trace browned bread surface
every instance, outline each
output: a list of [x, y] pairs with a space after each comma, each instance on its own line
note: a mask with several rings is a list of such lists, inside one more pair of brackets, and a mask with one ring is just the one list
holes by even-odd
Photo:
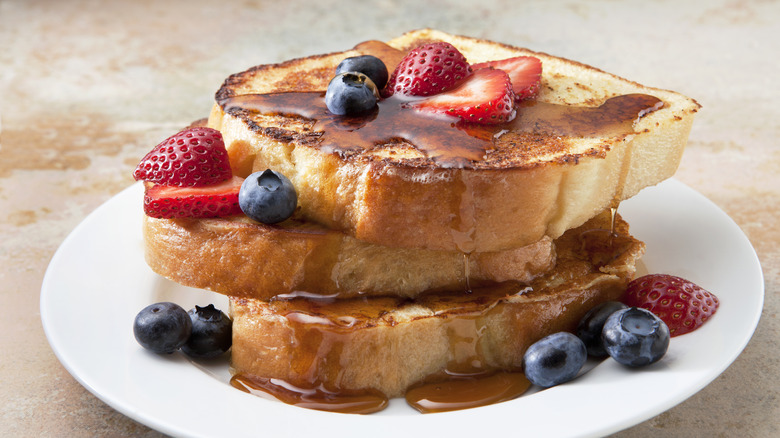
[[521, 370], [523, 353], [529, 345], [547, 334], [573, 329], [587, 311], [600, 302], [619, 299], [635, 272], [635, 263], [644, 251], [644, 244], [629, 236], [627, 223], [618, 220], [617, 233], [610, 241], [608, 215], [601, 215], [579, 228], [569, 231], [556, 241], [558, 266], [532, 282], [529, 289], [506, 283], [495, 288], [475, 289], [472, 293], [426, 294], [411, 300], [387, 297], [340, 300], [312, 300], [300, 299], [263, 301], [243, 298], [230, 298], [233, 321], [232, 371], [237, 374], [279, 379], [305, 388], [319, 383], [332, 390], [357, 390], [373, 388], [391, 397], [401, 396], [409, 386], [443, 370], [462, 372], [501, 370]]
[[[654, 96], [663, 102], [663, 107], [640, 118], [627, 133], [608, 130], [587, 135], [553, 135], [543, 129], [537, 132], [511, 132], [500, 137], [482, 158], [454, 168], [436, 162], [423, 152], [424, 147], [396, 139], [365, 150], [341, 143], [337, 151], [322, 147], [322, 132], [314, 128], [316, 121], [296, 116], [258, 113], [230, 104], [242, 96], [260, 93], [325, 90], [336, 65], [345, 57], [374, 50], [370, 47], [259, 66], [229, 77], [219, 91], [208, 124], [223, 133], [235, 172], [241, 175], [271, 167], [290, 177], [299, 195], [299, 205], [305, 218], [370, 242], [388, 246], [487, 252], [533, 244], [545, 235], [556, 238], [566, 230], [579, 225], [607, 207], [671, 176], [676, 171], [698, 104], [693, 100], [673, 92], [647, 87], [576, 62], [512, 46], [427, 29], [410, 32], [388, 42], [390, 46], [404, 51], [431, 40], [450, 41], [473, 63], [522, 55], [538, 56], [543, 63], [542, 85], [537, 107], [520, 107], [518, 118], [546, 105], [564, 105], [568, 107], [598, 107], [614, 97], [637, 93]], [[386, 59], [398, 57], [377, 52]]]
[[475, 285], [482, 281], [499, 282], [509, 280], [528, 282], [554, 265], [555, 257], [551, 239], [546, 238], [525, 247], [492, 253], [474, 253], [468, 257], [458, 252], [386, 247], [363, 242], [344, 234], [294, 217], [278, 225], [262, 225], [243, 217], [204, 219], [159, 219], [144, 217], [145, 256], [148, 264], [157, 273], [183, 285], [207, 289], [229, 295], [267, 300], [277, 295], [307, 292], [313, 295], [347, 297], [381, 295], [412, 297], [426, 290], [442, 288], [460, 290], [466, 289], [465, 262], [469, 263], [469, 278]]

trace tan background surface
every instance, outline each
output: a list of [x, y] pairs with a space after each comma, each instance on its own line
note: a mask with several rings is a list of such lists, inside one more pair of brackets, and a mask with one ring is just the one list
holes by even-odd
[[4, 305], [0, 341], [0, 436], [159, 436], [154, 432], [111, 409], [79, 385], [58, 362], [44, 337], [39, 314], [39, 292], [44, 271], [57, 246], [88, 213], [132, 182], [131, 172], [140, 157], [157, 142], [193, 120], [207, 115], [214, 92], [226, 75], [256, 64], [346, 48], [366, 39], [386, 39], [406, 30], [423, 27], [487, 38], [575, 59], [648, 85], [672, 89], [694, 97], [702, 104], [677, 178], [713, 200], [737, 222], [756, 248], [766, 277], [766, 302], [761, 321], [750, 344], [730, 368], [710, 385], [675, 408], [617, 435], [621, 437], [690, 436], [780, 437], [779, 366], [777, 307], [780, 278], [780, 234], [777, 217], [780, 205], [780, 88], [780, 2], [776, 1], [441, 1], [397, 0], [351, 2], [323, 0], [309, 4], [302, 1], [145, 1], [133, 2], [0, 0], [0, 296]]

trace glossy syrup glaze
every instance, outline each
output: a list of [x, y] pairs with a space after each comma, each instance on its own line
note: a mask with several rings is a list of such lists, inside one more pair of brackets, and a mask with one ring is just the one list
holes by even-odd
[[270, 115], [295, 116], [315, 121], [311, 131], [323, 133], [314, 145], [325, 152], [347, 156], [357, 154], [380, 146], [403, 141], [412, 145], [434, 163], [442, 168], [469, 168], [485, 158], [502, 136], [510, 132], [572, 137], [617, 137], [633, 133], [634, 123], [643, 116], [659, 108], [664, 104], [657, 97], [643, 94], [632, 94], [613, 97], [597, 107], [579, 107], [532, 101], [527, 101], [519, 104], [517, 115], [512, 121], [504, 124], [484, 125], [461, 122], [452, 117], [427, 114], [415, 109], [415, 101], [396, 96], [381, 100], [371, 112], [358, 116], [341, 116], [330, 113], [325, 105], [323, 92], [281, 92], [266, 94], [250, 94], [224, 98], [219, 102], [227, 114], [242, 111]]
[[[472, 168], [476, 163], [483, 161], [505, 134], [514, 132], [548, 136], [608, 138], [625, 136], [633, 133], [635, 122], [647, 114], [663, 107], [663, 102], [656, 97], [644, 94], [631, 94], [612, 97], [597, 107], [562, 105], [528, 99], [518, 104], [517, 115], [512, 121], [501, 124], [486, 125], [462, 122], [453, 117], [425, 113], [415, 109], [416, 98], [394, 96], [380, 100], [372, 111], [359, 115], [341, 116], [330, 113], [324, 103], [324, 91], [264, 93], [221, 97], [218, 102], [226, 113], [245, 112], [272, 115], [299, 117], [314, 121], [311, 131], [322, 134], [317, 142], [309, 143], [326, 152], [348, 156], [380, 146], [404, 141], [410, 144], [436, 165], [443, 168]], [[383, 43], [372, 41], [356, 46], [362, 53], [375, 55], [382, 59], [391, 72], [402, 57], [403, 53]]]

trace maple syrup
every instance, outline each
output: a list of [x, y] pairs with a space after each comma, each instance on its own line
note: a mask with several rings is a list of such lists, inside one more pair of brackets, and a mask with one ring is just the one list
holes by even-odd
[[579, 250], [582, 255], [586, 256], [590, 259], [594, 266], [599, 267], [606, 265], [612, 262], [626, 251], [633, 243], [633, 239], [625, 234], [621, 234], [617, 228], [618, 221], [617, 206], [614, 206], [609, 209], [609, 229], [603, 228], [593, 228], [582, 231], [578, 236], [580, 244]]
[[[412, 303], [426, 308], [442, 321], [448, 342], [449, 360], [441, 374], [430, 376], [413, 394], [424, 394], [431, 382], [450, 390], [435, 390], [439, 395], [430, 399], [441, 405], [445, 405], [442, 397], [452, 397], [452, 402], [447, 409], [480, 406], [489, 402], [516, 397], [522, 392], [516, 382], [506, 388], [498, 386], [510, 377], [496, 377], [493, 370], [482, 361], [481, 338], [487, 330], [482, 317], [499, 302], [528, 289], [515, 282], [476, 286], [470, 294], [448, 291], [433, 291], [413, 299], [390, 297], [335, 299], [313, 299], [306, 295], [273, 299], [268, 304], [274, 313], [286, 319], [291, 331], [292, 355], [289, 362], [291, 374], [296, 376], [296, 382], [264, 378], [238, 373], [231, 380], [231, 385], [246, 392], [306, 408], [339, 412], [368, 413], [383, 409], [388, 398], [375, 390], [344, 389], [339, 386], [345, 369], [342, 353], [356, 331], [373, 327], [380, 323], [392, 326], [397, 323], [386, 311]], [[422, 406], [417, 409], [434, 411], [446, 409]], [[457, 396], [457, 388], [470, 390]], [[459, 382], [446, 383], [451, 379]]]
[[614, 235], [616, 232], [616, 219], [618, 206], [614, 206], [610, 208], [610, 235]]
[[471, 293], [471, 289], [470, 266], [470, 262], [471, 254], [463, 252], [463, 257], [464, 270], [465, 290], [466, 293]]
[[434, 413], [473, 408], [510, 400], [519, 397], [530, 387], [530, 383], [523, 373], [498, 372], [491, 374], [461, 375], [450, 375], [445, 380], [418, 385], [409, 389], [405, 396], [407, 403], [415, 409], [423, 413]]
[[394, 96], [379, 101], [376, 108], [368, 114], [356, 116], [341, 116], [330, 113], [324, 102], [324, 92], [280, 92], [265, 94], [250, 94], [221, 98], [219, 103], [227, 114], [243, 112], [271, 115], [297, 116], [314, 121], [307, 143], [327, 153], [335, 153], [343, 157], [349, 157], [389, 143], [404, 141], [412, 145], [428, 159], [443, 168], [474, 168], [506, 133], [517, 132], [554, 136], [607, 138], [632, 134], [635, 120], [663, 106], [663, 102], [651, 95], [633, 94], [612, 97], [596, 108], [564, 105], [532, 101], [520, 103], [515, 120], [503, 124], [483, 125], [462, 122], [452, 117], [427, 114], [414, 109], [414, 100]]
[[388, 405], [388, 398], [379, 391], [369, 389], [357, 391], [334, 391], [326, 389], [322, 384], [310, 389], [294, 385], [279, 379], [270, 379], [238, 373], [231, 378], [230, 383], [233, 387], [248, 393], [264, 398], [276, 399], [285, 403], [305, 408], [333, 412], [359, 414], [369, 414], [383, 410]]

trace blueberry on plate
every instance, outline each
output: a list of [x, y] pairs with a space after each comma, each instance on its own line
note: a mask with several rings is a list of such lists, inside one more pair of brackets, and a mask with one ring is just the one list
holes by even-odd
[[241, 209], [248, 217], [265, 224], [272, 224], [280, 222], [290, 217], [293, 213], [297, 205], [297, 195], [293, 186], [289, 179], [280, 173], [268, 169], [264, 171], [255, 172], [246, 178], [239, 191], [239, 205]]
[[652, 312], [642, 308], [630, 307], [616, 312], [608, 317], [603, 327], [602, 338], [604, 347], [611, 357], [621, 364], [633, 367], [648, 365], [661, 359], [668, 349], [670, 338], [670, 333], [666, 324]]
[[585, 345], [577, 336], [567, 332], [558, 332], [541, 339], [529, 347], [524, 356], [524, 372], [530, 382], [541, 387], [551, 387], [572, 380], [578, 373], [585, 363], [587, 356]]
[[362, 73], [369, 77], [377, 88], [381, 89], [386, 85], [389, 76], [387, 68], [383, 61], [372, 55], [363, 55], [346, 58], [340, 62], [336, 69], [336, 75], [347, 72], [357, 72]]
[[590, 310], [579, 323], [575, 333], [584, 343], [586, 347], [588, 355], [597, 358], [603, 358], [609, 356], [603, 346], [602, 337], [602, 332], [605, 321], [614, 312], [627, 308], [629, 306], [617, 301], [608, 301], [598, 305]]
[[222, 312], [215, 308], [212, 303], [205, 307], [196, 306], [188, 312], [192, 322], [192, 333], [189, 339], [181, 348], [182, 352], [191, 357], [198, 358], [211, 358], [219, 356], [223, 354], [230, 349], [232, 342], [232, 322], [230, 318]]
[[357, 115], [365, 113], [375, 108], [377, 103], [379, 92], [376, 86], [370, 78], [363, 73], [355, 72], [345, 72], [336, 76], [330, 81], [326, 91], [325, 102], [328, 109], [331, 113], [338, 115]]
[[176, 304], [168, 302], [163, 302], [150, 305], [141, 310], [135, 317], [133, 328], [134, 335], [139, 344], [143, 347], [156, 353], [172, 353], [182, 347], [190, 336], [192, 329], [192, 322], [186, 311]]

